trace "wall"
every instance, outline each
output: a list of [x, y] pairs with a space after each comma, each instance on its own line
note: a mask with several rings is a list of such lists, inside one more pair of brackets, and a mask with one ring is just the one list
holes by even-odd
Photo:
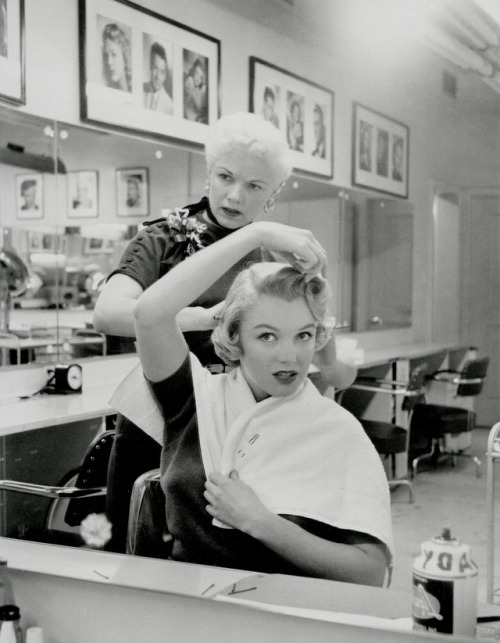
[[[274, 20], [266, 26], [226, 8], [221, 0], [172, 0], [167, 4], [169, 17], [222, 40], [221, 90], [222, 114], [248, 107], [248, 56], [255, 55], [333, 89], [335, 93], [334, 164], [334, 185], [350, 187], [351, 160], [350, 156], [352, 101], [358, 101], [410, 126], [410, 199], [415, 205], [414, 296], [413, 309], [417, 312], [412, 335], [417, 340], [431, 337], [432, 309], [429, 294], [432, 288], [432, 224], [430, 192], [431, 179], [459, 188], [498, 185], [500, 158], [500, 134], [498, 126], [498, 102], [492, 101], [492, 91], [479, 80], [469, 79], [458, 69], [451, 70], [458, 76], [459, 94], [455, 101], [442, 94], [440, 85], [442, 69], [449, 66], [416, 43], [405, 29], [412, 29], [411, 15], [394, 16], [389, 12], [382, 23], [383, 11], [373, 14], [379, 5], [362, 0], [332, 0], [331, 54], [327, 54], [322, 42], [317, 48], [301, 43], [312, 41], [311, 34], [303, 38], [284, 35], [288, 8], [281, 17], [281, 29], [272, 29], [280, 19], [279, 11], [274, 9]], [[77, 0], [26, 0], [27, 64], [27, 104], [22, 110], [72, 123], [79, 123]], [[139, 4], [159, 13], [167, 12], [164, 0], [140, 0]], [[486, 114], [479, 109], [483, 100], [497, 108]]]

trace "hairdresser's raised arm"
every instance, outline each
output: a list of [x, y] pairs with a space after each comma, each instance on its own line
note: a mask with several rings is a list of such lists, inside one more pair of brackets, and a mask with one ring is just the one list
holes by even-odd
[[240, 259], [257, 247], [263, 247], [286, 256], [297, 269], [310, 274], [316, 274], [322, 271], [326, 262], [326, 253], [310, 231], [270, 222], [257, 222], [240, 229], [225, 238], [193, 255], [170, 271], [141, 294], [134, 307], [134, 317], [139, 353], [145, 376], [152, 381], [161, 381], [175, 372], [185, 358], [187, 347], [176, 320], [178, 313], [191, 303]]

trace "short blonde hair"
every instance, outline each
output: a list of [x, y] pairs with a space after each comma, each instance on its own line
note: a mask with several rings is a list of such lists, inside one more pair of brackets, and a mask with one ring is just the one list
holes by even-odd
[[218, 325], [211, 334], [216, 354], [229, 366], [238, 366], [242, 353], [239, 330], [246, 311], [255, 303], [260, 295], [267, 295], [291, 301], [297, 298], [304, 298], [316, 323], [315, 351], [321, 349], [330, 339], [334, 325], [334, 318], [330, 316], [327, 308], [330, 297], [330, 290], [327, 282], [323, 277], [318, 275], [306, 282], [306, 275], [286, 264], [275, 262], [263, 262], [254, 264], [240, 272], [234, 281], [225, 299], [225, 305]]
[[239, 112], [221, 117], [210, 129], [205, 146], [205, 153], [208, 172], [210, 172], [218, 157], [229, 149], [239, 146], [247, 148], [249, 152], [263, 159], [274, 169], [277, 180], [277, 187], [289, 177], [292, 167], [288, 144], [283, 133], [271, 123], [260, 116], [250, 112]]

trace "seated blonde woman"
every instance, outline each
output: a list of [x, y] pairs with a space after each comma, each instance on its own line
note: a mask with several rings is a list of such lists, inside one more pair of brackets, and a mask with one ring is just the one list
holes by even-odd
[[[354, 417], [330, 399], [323, 397], [306, 377], [315, 352], [329, 340], [330, 318], [327, 313], [327, 284], [321, 275], [325, 262], [325, 252], [309, 231], [273, 223], [257, 222], [240, 229], [181, 263], [146, 290], [135, 303], [134, 316], [142, 371], [163, 413], [164, 427], [161, 473], [169, 532], [173, 535], [173, 560], [275, 573], [286, 573], [381, 586], [392, 555], [390, 507], [387, 481], [378, 454]], [[214, 376], [190, 352], [175, 317], [241, 258], [259, 246], [278, 253], [290, 263], [261, 263], [242, 270], [229, 290], [213, 340], [217, 352], [234, 370]]]

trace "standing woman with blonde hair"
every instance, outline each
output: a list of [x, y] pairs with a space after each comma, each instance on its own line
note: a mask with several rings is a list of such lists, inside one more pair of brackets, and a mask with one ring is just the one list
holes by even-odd
[[[165, 218], [152, 222], [131, 241], [116, 270], [111, 273], [95, 307], [93, 326], [102, 333], [124, 337], [136, 337], [132, 311], [136, 301], [142, 293], [180, 262], [263, 216], [272, 209], [275, 197], [292, 171], [287, 143], [282, 133], [271, 124], [255, 114], [241, 112], [225, 116], [210, 128], [205, 150], [207, 168], [206, 195], [197, 203], [170, 211]], [[113, 525], [113, 539], [109, 548], [124, 552], [131, 490], [135, 479], [144, 472], [159, 467], [161, 446], [156, 441], [123, 415], [119, 414], [115, 440], [108, 475], [107, 514]], [[192, 302], [178, 314], [178, 322], [191, 351], [204, 366], [215, 372], [225, 370], [224, 362], [215, 354], [210, 337], [229, 287], [237, 273], [248, 263], [261, 261], [264, 257], [260, 248], [252, 248], [246, 256], [242, 257]], [[347, 380], [355, 376], [349, 371]], [[341, 370], [336, 363], [333, 370]]]

